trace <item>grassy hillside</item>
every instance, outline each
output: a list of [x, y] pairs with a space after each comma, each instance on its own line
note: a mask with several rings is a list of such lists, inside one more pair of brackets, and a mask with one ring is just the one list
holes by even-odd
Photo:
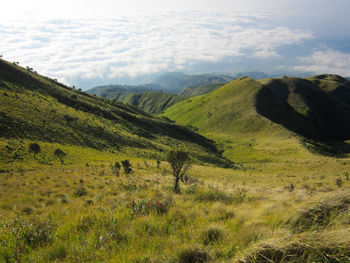
[[341, 141], [350, 139], [350, 105], [348, 102], [350, 94], [350, 82], [338, 76], [328, 75], [323, 76], [319, 76], [309, 79], [290, 78], [286, 77], [281, 79], [270, 79], [259, 81], [264, 84], [264, 88], [260, 91], [256, 99], [256, 107], [258, 112], [274, 122], [281, 124], [289, 130], [308, 138], [325, 141]]
[[128, 96], [131, 94], [136, 93], [140, 93], [144, 92], [148, 90], [148, 88], [141, 86], [121, 85], [108, 85], [104, 86], [100, 86], [94, 87], [86, 91], [87, 93], [96, 95], [100, 97], [112, 99], [121, 102]]
[[327, 75], [327, 77], [319, 76], [308, 79], [291, 78], [255, 80], [245, 77], [235, 80], [228, 84], [205, 95], [194, 97], [178, 103], [166, 110], [164, 115], [180, 124], [195, 127], [203, 134], [217, 141], [225, 151], [226, 156], [235, 161], [251, 162], [262, 161], [266, 162], [288, 158], [292, 155], [296, 158], [308, 158], [310, 154], [305, 151], [304, 146], [313, 153], [330, 154], [346, 154], [350, 152], [350, 147], [346, 141], [349, 140], [350, 129], [349, 106], [346, 101], [349, 90], [349, 82], [344, 79], [335, 76]]
[[178, 102], [184, 99], [184, 97], [173, 94], [166, 93], [162, 92], [148, 91], [143, 93], [135, 94], [131, 94], [123, 99], [123, 103], [129, 104], [139, 108], [150, 114], [155, 114], [163, 112], [164, 110]]
[[[215, 138], [228, 157], [237, 162], [235, 169], [201, 165], [200, 161], [226, 165], [213, 142], [185, 128], [170, 123], [164, 119], [153, 117], [134, 107], [116, 103], [78, 91], [9, 63], [0, 61], [0, 262], [130, 262], [189, 263], [218, 262], [249, 263], [294, 262], [350, 262], [350, 205], [349, 184], [350, 162], [349, 155], [336, 158], [313, 155], [302, 148], [291, 131], [261, 116], [256, 109], [258, 99], [267, 86], [248, 78], [239, 79], [210, 93], [180, 102], [169, 109], [179, 120], [183, 115], [185, 124], [197, 126], [203, 132]], [[168, 162], [154, 160], [165, 156], [167, 150], [183, 147], [189, 151], [192, 161], [180, 185], [181, 195], [173, 192], [174, 177]], [[128, 175], [123, 170], [117, 175], [114, 163], [130, 159], [132, 172]], [[299, 112], [308, 102], [298, 100], [298, 94], [292, 95], [288, 106]], [[39, 142], [42, 150], [35, 157], [27, 150], [32, 142]], [[58, 147], [67, 154], [63, 163], [53, 154]], [[322, 89], [327, 96], [338, 89]], [[273, 97], [277, 99], [283, 95], [275, 91]], [[214, 122], [211, 117], [219, 118], [222, 123]], [[197, 115], [198, 121], [191, 115]], [[268, 91], [273, 92], [273, 85]]]
[[207, 94], [187, 99], [167, 109], [164, 115], [184, 125], [191, 125], [198, 128], [203, 132], [210, 133], [236, 134], [257, 133], [261, 134], [284, 133], [284, 129], [272, 123], [258, 114], [255, 108], [255, 101], [257, 94], [263, 87], [259, 82], [249, 78], [239, 78]]
[[86, 91], [90, 94], [95, 94], [101, 97], [110, 99], [114, 101], [135, 106], [150, 114], [158, 114], [176, 103], [185, 99], [185, 97], [191, 97], [208, 93], [211, 91], [216, 89], [225, 84], [223, 83], [216, 83], [197, 87], [191, 87], [183, 89], [178, 95], [170, 93], [166, 93], [161, 91], [148, 90], [145, 88], [133, 86], [121, 86], [117, 85], [96, 87]]
[[215, 143], [183, 127], [171, 123], [161, 118], [155, 118], [135, 107], [119, 104], [72, 89], [45, 77], [41, 76], [4, 60], [0, 60], [0, 86], [1, 90], [0, 99], [0, 133], [2, 138], [21, 140], [39, 141], [88, 147], [101, 150], [120, 151], [135, 149], [134, 155], [140, 154], [162, 156], [171, 148], [177, 147], [187, 149], [193, 152], [193, 157], [198, 160], [211, 162], [215, 159], [221, 161]]
[[223, 83], [215, 83], [201, 86], [195, 87], [189, 87], [182, 90], [178, 95], [185, 97], [192, 97], [201, 95], [206, 94], [226, 84], [227, 83], [221, 82]]
[[[172, 192], [173, 177], [169, 165], [163, 162], [158, 169], [155, 161], [132, 158], [133, 174], [116, 176], [111, 167], [117, 155], [92, 152], [86, 157], [87, 151], [81, 151], [82, 162], [89, 162], [62, 165], [57, 162], [50, 166], [43, 164], [31, 170], [21, 170], [1, 173], [0, 210], [0, 262], [193, 262], [241, 262], [260, 263], [283, 262], [350, 262], [349, 193], [350, 185], [345, 175], [350, 169], [350, 159], [339, 160], [331, 158], [315, 156], [301, 160], [291, 158], [277, 164], [256, 163], [247, 170], [226, 169], [193, 165], [187, 174], [188, 182], [181, 185], [182, 194], [177, 195]], [[31, 156], [24, 156], [21, 164], [26, 165], [44, 158], [45, 154], [40, 154], [36, 161]]]

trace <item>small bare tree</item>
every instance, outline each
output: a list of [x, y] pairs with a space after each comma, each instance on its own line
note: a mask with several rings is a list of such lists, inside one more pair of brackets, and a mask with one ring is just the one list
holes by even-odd
[[174, 183], [174, 192], [179, 194], [180, 192], [180, 184], [179, 186], [180, 180], [184, 182], [184, 175], [188, 168], [189, 157], [187, 152], [177, 150], [173, 151], [170, 151], [167, 157], [167, 161], [168, 161], [173, 171], [173, 174], [175, 178]]

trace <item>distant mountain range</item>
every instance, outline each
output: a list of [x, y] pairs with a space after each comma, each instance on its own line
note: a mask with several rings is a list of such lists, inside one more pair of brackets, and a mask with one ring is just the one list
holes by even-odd
[[248, 76], [255, 79], [268, 78], [269, 76], [262, 72], [252, 72], [238, 73], [235, 75], [216, 73], [193, 75], [189, 75], [178, 72], [172, 72], [161, 75], [150, 83], [136, 86], [128, 85], [112, 85], [100, 86], [89, 89], [87, 92], [104, 98], [108, 98], [116, 101], [136, 106], [149, 113], [159, 113], [177, 102], [189, 97], [205, 94], [233, 80], [242, 76]]

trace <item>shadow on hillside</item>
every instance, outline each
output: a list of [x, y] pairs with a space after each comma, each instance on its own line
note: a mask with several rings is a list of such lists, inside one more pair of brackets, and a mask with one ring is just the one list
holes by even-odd
[[350, 144], [347, 143], [342, 141], [328, 142], [319, 142], [307, 139], [302, 139], [301, 141], [304, 147], [308, 149], [310, 152], [326, 156], [329, 156], [341, 158], [346, 157], [350, 152]]
[[259, 90], [256, 96], [255, 106], [258, 113], [263, 116], [275, 123], [280, 124], [287, 129], [295, 133], [304, 137], [315, 139], [320, 139], [317, 132], [313, 126], [312, 126], [307, 117], [299, 113], [292, 107], [287, 103], [289, 92], [288, 88], [284, 86], [280, 85], [274, 92], [268, 87], [264, 86], [263, 88]]
[[[277, 123], [289, 130], [301, 136], [301, 143], [311, 152], [327, 156], [342, 157], [350, 153], [350, 145], [344, 141], [349, 139], [350, 122], [349, 118], [350, 112], [347, 106], [340, 105], [338, 101], [324, 92], [307, 80], [297, 79], [292, 85], [279, 80], [274, 80], [257, 92], [255, 106], [258, 113], [275, 123]], [[304, 115], [296, 111], [288, 102], [288, 98], [291, 92], [302, 97], [309, 109], [308, 113]]]
[[[275, 123], [280, 124], [291, 131], [306, 138], [318, 141], [344, 141], [350, 139], [350, 107], [338, 101], [339, 100], [323, 91], [320, 87], [316, 86], [310, 81], [303, 79], [290, 78], [286, 79], [276, 79], [271, 81], [268, 85], [263, 87], [257, 94], [256, 99], [256, 109], [258, 113]], [[306, 105], [306, 110], [303, 114], [292, 107], [293, 104], [297, 106], [300, 100]]]

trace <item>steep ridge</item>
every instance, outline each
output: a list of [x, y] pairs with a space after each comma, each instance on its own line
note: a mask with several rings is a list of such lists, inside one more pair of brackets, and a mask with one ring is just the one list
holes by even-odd
[[340, 77], [328, 75], [329, 80], [318, 81], [320, 77], [315, 77], [310, 79], [288, 78], [263, 80], [259, 82], [264, 83], [264, 88], [258, 93], [256, 106], [259, 113], [274, 122], [282, 125], [291, 131], [308, 138], [323, 141], [344, 141], [350, 138], [350, 106], [347, 102], [350, 98], [350, 89], [349, 82]]
[[350, 107], [349, 102], [350, 82], [341, 77], [332, 75], [323, 75], [306, 79], [285, 77], [278, 79], [265, 79], [257, 81], [246, 77], [239, 78], [220, 88], [205, 95], [194, 97], [178, 103], [166, 110], [165, 116], [183, 125], [193, 126], [197, 128], [204, 134], [223, 134], [247, 137], [270, 137], [277, 136], [288, 137], [295, 135], [318, 141], [345, 141], [350, 139]]

